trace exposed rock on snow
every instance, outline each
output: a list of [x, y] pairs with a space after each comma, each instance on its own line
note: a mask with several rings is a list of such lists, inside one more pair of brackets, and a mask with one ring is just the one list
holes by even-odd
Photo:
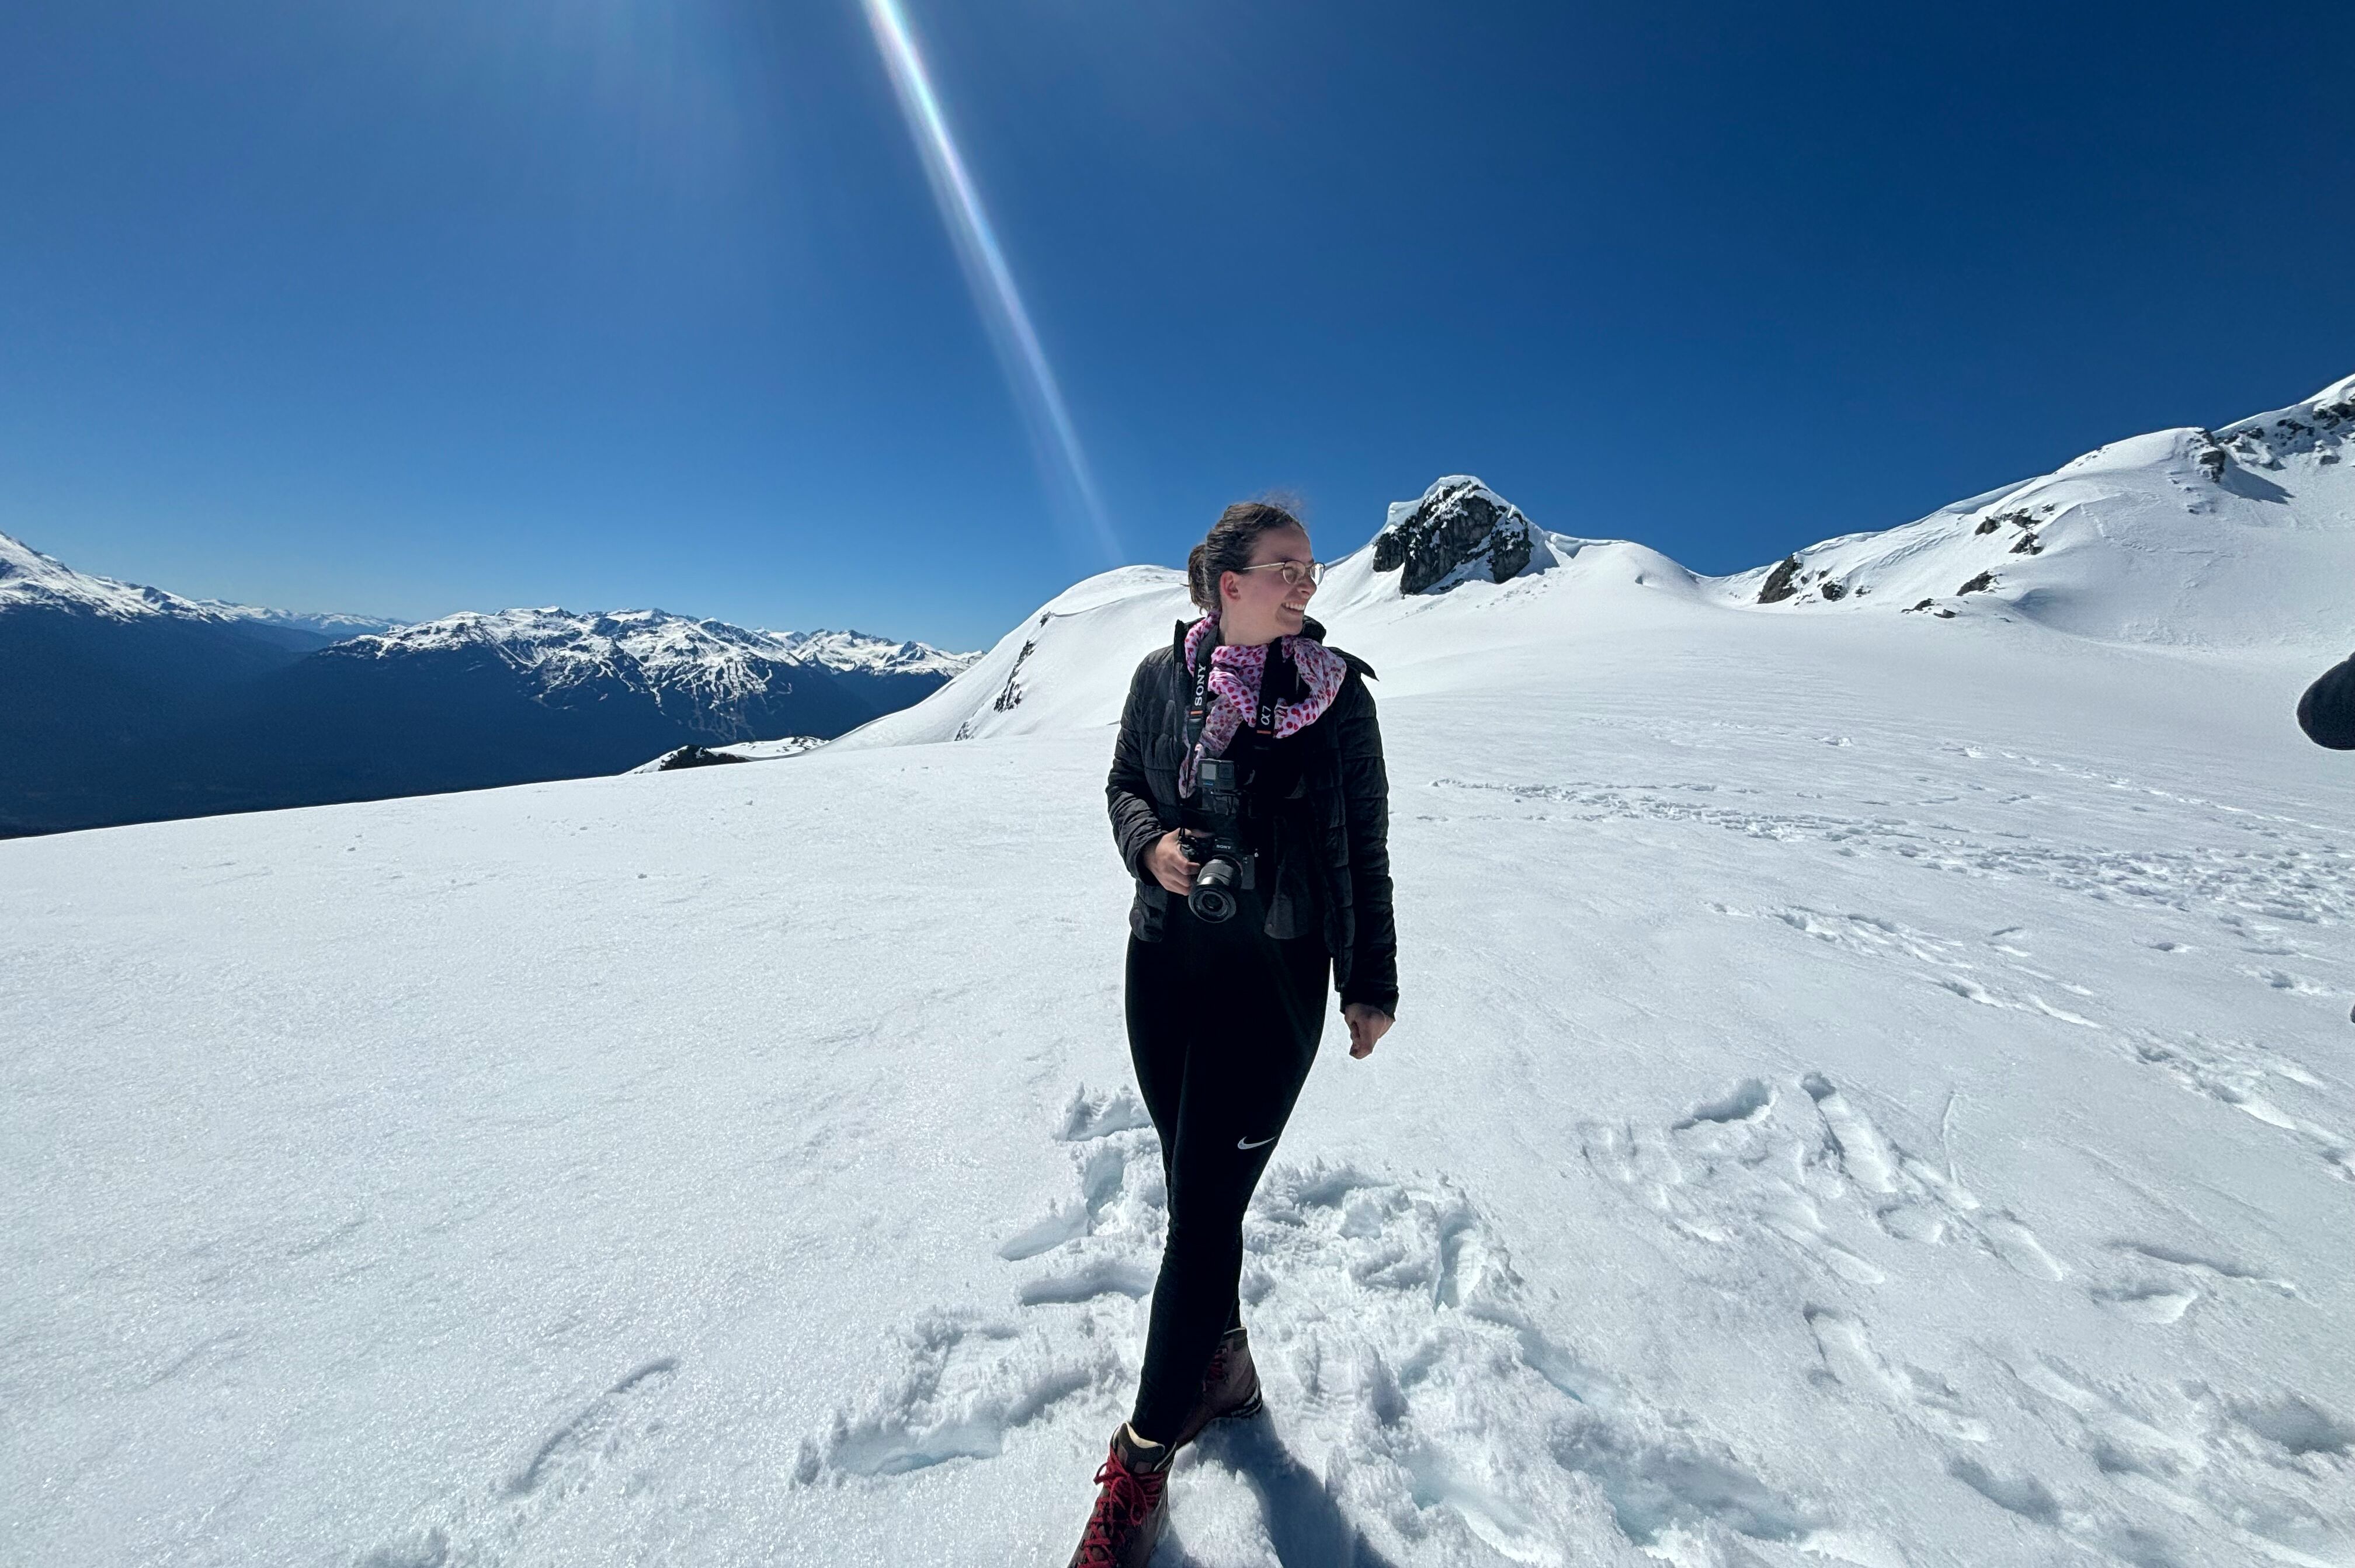
[[1781, 603], [1793, 597], [1798, 591], [1797, 579], [1802, 564], [1796, 554], [1786, 558], [1768, 573], [1757, 594], [1756, 602], [1762, 604]]
[[1502, 582], [1536, 565], [1540, 570], [1553, 562], [1544, 541], [1520, 511], [1473, 476], [1455, 475], [1437, 480], [1418, 501], [1391, 504], [1386, 527], [1372, 540], [1374, 571], [1401, 571], [1400, 591], [1410, 595], [1443, 592], [1464, 581]]
[[749, 741], [714, 747], [693, 744], [683, 746], [626, 771], [633, 775], [734, 763], [767, 761], [804, 754], [828, 743], [817, 736], [795, 736], [772, 741]]
[[628, 771], [634, 773], [660, 773], [723, 764], [741, 763], [750, 760], [724, 749], [714, 749], [690, 743], [666, 753], [649, 763]]
[[1960, 597], [1953, 584], [1972, 581], [1996, 613], [2104, 640], [2212, 645], [2328, 645], [2340, 637], [2348, 615], [2344, 583], [2355, 560], [2355, 485], [2343, 458], [2355, 429], [2355, 377], [2288, 409], [2211, 431], [2190, 427], [2126, 439], [2079, 457], [2052, 474], [1985, 494], [1897, 528], [1825, 540], [1774, 566], [1727, 580], [1730, 600], [1822, 610], [1853, 595], [1842, 613], [1868, 613], [1868, 594], [1915, 607], [1924, 595]]

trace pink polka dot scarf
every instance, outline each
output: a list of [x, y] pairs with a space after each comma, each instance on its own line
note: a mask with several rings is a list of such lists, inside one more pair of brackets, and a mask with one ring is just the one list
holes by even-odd
[[[1211, 703], [1199, 741], [1180, 763], [1179, 795], [1192, 795], [1202, 759], [1220, 756], [1257, 708], [1270, 645], [1241, 646], [1220, 643], [1209, 649]], [[1295, 734], [1320, 718], [1338, 693], [1348, 669], [1343, 658], [1311, 637], [1293, 635], [1279, 639], [1307, 689], [1304, 701], [1277, 704], [1274, 734], [1279, 739]], [[1214, 619], [1205, 616], [1188, 630], [1183, 649], [1188, 676], [1199, 671], [1202, 650], [1217, 624]]]

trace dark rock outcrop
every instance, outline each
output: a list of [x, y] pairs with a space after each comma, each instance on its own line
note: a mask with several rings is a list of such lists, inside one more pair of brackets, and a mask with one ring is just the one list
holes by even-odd
[[1757, 595], [1757, 603], [1764, 604], [1779, 603], [1792, 598], [1799, 590], [1797, 579], [1801, 567], [1799, 558], [1795, 554], [1787, 557], [1769, 572]]
[[1401, 592], [1411, 595], [1443, 591], [1466, 581], [1505, 581], [1527, 570], [1539, 546], [1534, 530], [1524, 515], [1473, 477], [1455, 476], [1438, 482], [1403, 516], [1393, 507], [1391, 521], [1375, 539], [1374, 569], [1378, 571], [1402, 571]]
[[2220, 480], [2230, 461], [2230, 455], [2226, 448], [2208, 431], [2198, 432], [2201, 443], [2194, 454], [2195, 463], [2211, 481]]
[[689, 743], [665, 754], [655, 761], [654, 771], [664, 772], [720, 764], [741, 763], [749, 761], [745, 757]]

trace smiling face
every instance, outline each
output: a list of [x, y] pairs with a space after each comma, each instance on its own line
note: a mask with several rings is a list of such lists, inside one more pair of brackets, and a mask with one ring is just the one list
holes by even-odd
[[1314, 560], [1310, 539], [1305, 528], [1292, 527], [1271, 529], [1255, 539], [1249, 564], [1272, 570], [1221, 572], [1220, 581], [1221, 641], [1235, 645], [1259, 645], [1302, 632], [1306, 606], [1317, 585], [1305, 577], [1297, 584], [1288, 583], [1274, 563], [1290, 561], [1306, 564]]

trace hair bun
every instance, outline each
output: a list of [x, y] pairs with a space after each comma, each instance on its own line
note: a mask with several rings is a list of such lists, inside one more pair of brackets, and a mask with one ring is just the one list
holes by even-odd
[[1188, 559], [1188, 596], [1205, 614], [1218, 614], [1220, 581], [1225, 571], [1245, 570], [1259, 536], [1279, 528], [1303, 527], [1296, 511], [1297, 504], [1273, 499], [1237, 503], [1226, 508], [1200, 544], [1195, 545]]

